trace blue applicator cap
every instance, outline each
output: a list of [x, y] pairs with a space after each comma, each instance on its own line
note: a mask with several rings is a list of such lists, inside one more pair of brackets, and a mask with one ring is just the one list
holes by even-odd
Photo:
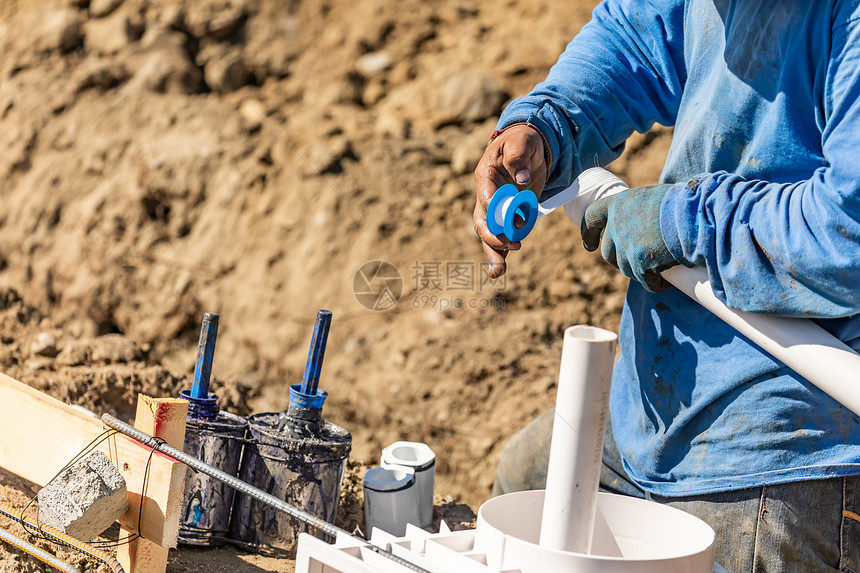
[[290, 408], [305, 409], [314, 409], [321, 410], [328, 393], [322, 390], [317, 389], [313, 395], [302, 392], [302, 383], [298, 383], [290, 386]]

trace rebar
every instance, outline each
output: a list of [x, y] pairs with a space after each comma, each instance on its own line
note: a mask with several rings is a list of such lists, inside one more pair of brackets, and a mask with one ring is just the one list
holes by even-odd
[[[143, 432], [109, 414], [104, 414], [101, 418], [106, 425], [149, 447], [154, 449], [177, 461], [184, 463], [189, 467], [224, 483], [240, 492], [275, 508], [333, 537], [343, 535], [364, 541], [345, 530], [291, 505], [280, 499], [206, 463]], [[379, 554], [412, 571], [420, 573], [430, 573], [429, 571], [370, 543], [367, 549]]]
[[43, 550], [1, 528], [0, 529], [0, 539], [39, 560], [65, 573], [80, 573], [78, 569]]
[[25, 526], [33, 527], [43, 534], [53, 539], [59, 543], [67, 546], [102, 562], [114, 573], [126, 573], [116, 558], [106, 552], [91, 545], [68, 535], [50, 526], [36, 522], [30, 518], [24, 516], [4, 504], [0, 503], [0, 514]]

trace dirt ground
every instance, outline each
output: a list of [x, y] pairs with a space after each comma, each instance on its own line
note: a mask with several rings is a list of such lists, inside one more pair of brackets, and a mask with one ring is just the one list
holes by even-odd
[[[213, 373], [222, 407], [240, 414], [282, 410], [287, 404], [286, 386], [301, 378], [316, 309], [327, 308], [335, 314], [320, 386], [329, 392], [324, 414], [353, 433], [353, 462], [374, 465], [383, 447], [399, 439], [425, 441], [437, 452], [437, 493], [476, 509], [490, 494], [495, 464], [509, 436], [553, 403], [563, 328], [580, 322], [616, 329], [627, 279], [581, 248], [577, 230], [559, 212], [542, 221], [520, 252], [511, 254], [506, 278], [490, 282], [471, 220], [474, 197], [471, 174], [503, 105], [541, 80], [566, 43], [587, 20], [595, 2], [423, 0], [322, 0], [0, 0], [0, 322], [0, 370], [71, 403], [129, 418], [137, 392], [171, 396], [189, 385], [202, 312], [220, 312], [221, 324]], [[657, 181], [672, 131], [659, 128], [629, 140], [626, 153], [609, 167], [633, 185]], [[290, 564], [262, 562], [234, 550], [208, 552], [183, 549], [172, 553], [170, 571], [287, 571]], [[6, 475], [0, 498], [21, 502], [27, 488]], [[14, 555], [0, 564], [0, 571], [39, 570]], [[373, 277], [371, 261], [387, 261], [394, 272]]]

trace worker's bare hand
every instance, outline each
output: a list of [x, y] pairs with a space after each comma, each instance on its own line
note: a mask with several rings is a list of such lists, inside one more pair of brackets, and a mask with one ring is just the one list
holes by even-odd
[[490, 143], [476, 169], [474, 175], [477, 199], [473, 216], [474, 228], [482, 242], [483, 249], [490, 263], [489, 278], [496, 278], [504, 274], [506, 267], [505, 259], [509, 250], [519, 250], [520, 242], [511, 242], [503, 235], [492, 235], [486, 225], [487, 207], [491, 198], [498, 188], [509, 183], [516, 185], [520, 190], [529, 189], [539, 197], [546, 182], [547, 171], [543, 138], [535, 127], [525, 124], [519, 124], [508, 128]]

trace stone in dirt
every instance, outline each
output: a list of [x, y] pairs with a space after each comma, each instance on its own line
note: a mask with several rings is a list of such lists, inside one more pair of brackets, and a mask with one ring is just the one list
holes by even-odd
[[91, 0], [89, 4], [89, 12], [92, 17], [97, 18], [105, 17], [115, 10], [124, 0]]
[[38, 493], [39, 518], [40, 522], [55, 528], [79, 540], [90, 541], [105, 530], [128, 509], [128, 498], [125, 480], [103, 452], [96, 451], [65, 470]]
[[244, 126], [249, 129], [256, 129], [262, 126], [267, 114], [265, 106], [258, 99], [248, 99], [241, 103], [239, 108], [239, 112], [242, 117]]
[[80, 44], [81, 26], [76, 10], [69, 8], [46, 14], [41, 24], [41, 28], [33, 41], [42, 51], [55, 51], [68, 52], [76, 48]]
[[467, 137], [457, 143], [452, 152], [450, 163], [452, 171], [456, 174], [460, 175], [469, 173], [475, 170], [478, 163], [482, 157], [487, 144], [487, 139], [481, 131], [477, 131], [477, 136]]
[[247, 69], [243, 62], [241, 54], [237, 49], [217, 58], [214, 58], [207, 62], [204, 68], [204, 77], [206, 82], [212, 90], [221, 93], [227, 93], [235, 90], [247, 84], [249, 80], [249, 74]]
[[441, 102], [442, 109], [458, 122], [480, 121], [498, 114], [507, 96], [499, 80], [489, 73], [477, 72], [479, 73], [461, 73], [450, 78], [447, 82], [442, 93]]
[[35, 355], [43, 356], [51, 358], [55, 357], [58, 353], [56, 337], [51, 332], [40, 332], [31, 345], [31, 352]]
[[119, 51], [130, 43], [128, 18], [125, 14], [119, 12], [107, 18], [89, 21], [84, 25], [85, 39], [85, 46], [87, 50], [106, 55], [112, 54]]
[[125, 89], [131, 92], [142, 90], [170, 94], [192, 94], [199, 93], [202, 76], [197, 68], [189, 59], [184, 47], [185, 36], [181, 33], [164, 30], [154, 30], [144, 35], [141, 41], [143, 49], [129, 59], [130, 67], [135, 72]]
[[356, 60], [356, 70], [362, 75], [368, 77], [378, 75], [390, 68], [392, 64], [392, 59], [389, 53], [384, 51], [378, 51], [365, 54]]

